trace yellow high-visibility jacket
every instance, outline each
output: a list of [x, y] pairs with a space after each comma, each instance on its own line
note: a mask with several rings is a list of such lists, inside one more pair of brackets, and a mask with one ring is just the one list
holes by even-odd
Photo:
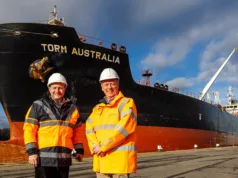
[[94, 107], [92, 112], [86, 122], [86, 136], [88, 140], [88, 144], [91, 152], [93, 155], [93, 149], [94, 145], [100, 145], [101, 150], [106, 154], [99, 156], [94, 153], [93, 168], [94, 171], [106, 174], [115, 174], [132, 173], [136, 172], [137, 164], [136, 136], [137, 116], [137, 111], [136, 107], [132, 98], [128, 98], [124, 97], [120, 91], [119, 93], [109, 104], [103, 103], [98, 104]]
[[82, 141], [82, 136], [83, 132], [81, 128], [82, 122], [81, 124], [80, 116], [78, 110], [74, 104], [68, 99], [66, 99], [65, 103], [58, 109], [54, 103], [46, 93], [42, 99], [34, 101], [32, 105], [27, 112], [23, 129], [24, 129], [24, 140], [26, 147], [27, 152], [29, 156], [35, 154], [39, 154], [39, 165], [52, 167], [69, 166], [72, 164], [71, 154], [73, 147], [76, 152], [83, 155], [84, 151]]

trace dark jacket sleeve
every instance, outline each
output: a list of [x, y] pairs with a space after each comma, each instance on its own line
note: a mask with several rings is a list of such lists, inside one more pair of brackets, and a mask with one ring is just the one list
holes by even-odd
[[83, 121], [81, 121], [79, 112], [77, 108], [76, 108], [72, 115], [72, 117], [78, 118], [77, 119], [77, 121], [74, 128], [73, 133], [73, 140], [74, 148], [77, 154], [85, 155], [84, 154], [83, 139], [82, 141], [83, 137], [82, 122]]

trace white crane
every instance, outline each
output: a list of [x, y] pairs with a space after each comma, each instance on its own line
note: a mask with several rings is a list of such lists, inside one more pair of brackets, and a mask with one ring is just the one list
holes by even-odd
[[234, 48], [233, 50], [221, 66], [211, 79], [204, 88], [202, 92], [201, 93], [200, 97], [198, 98], [201, 100], [203, 99], [207, 92], [210, 88], [213, 83], [224, 67], [232, 55], [237, 49], [238, 51], [238, 48]]
[[229, 86], [228, 91], [228, 96], [227, 94], [228, 98], [228, 104], [231, 105], [232, 104], [233, 94], [232, 90], [233, 92], [232, 87], [233, 86]]

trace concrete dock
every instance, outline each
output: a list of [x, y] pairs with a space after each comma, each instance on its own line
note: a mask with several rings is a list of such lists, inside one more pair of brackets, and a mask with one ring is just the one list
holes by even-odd
[[[137, 173], [130, 176], [133, 178], [233, 178], [238, 177], [238, 147], [221, 147], [217, 148], [202, 149], [190, 150], [175, 151], [165, 152], [161, 152], [147, 153], [139, 154], [138, 159], [138, 168]], [[14, 163], [0, 164], [0, 177], [9, 178], [34, 178], [34, 171], [32, 166], [25, 162], [23, 163]], [[74, 178], [78, 177], [83, 178], [96, 178], [95, 173], [92, 172], [92, 158], [85, 158], [83, 162], [79, 163], [74, 161], [70, 171], [70, 178]]]

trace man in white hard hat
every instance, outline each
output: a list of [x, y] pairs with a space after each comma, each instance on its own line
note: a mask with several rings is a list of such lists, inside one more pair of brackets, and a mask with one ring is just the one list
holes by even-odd
[[94, 107], [92, 112], [86, 122], [86, 135], [88, 140], [88, 144], [91, 152], [94, 158], [93, 163], [93, 169], [96, 173], [97, 178], [128, 178], [130, 173], [135, 173], [137, 166], [136, 134], [137, 118], [137, 110], [134, 102], [132, 98], [125, 97], [119, 89], [119, 77], [117, 73], [114, 69], [110, 68], [106, 68], [101, 73], [99, 81], [101, 85], [102, 90], [106, 96], [100, 101], [100, 103]]
[[70, 99], [65, 97], [65, 93], [68, 85], [64, 76], [59, 73], [55, 73], [50, 76], [47, 86], [49, 91], [45, 93], [42, 98], [33, 102], [26, 115], [24, 126], [24, 140], [29, 158], [29, 163], [35, 167], [35, 178], [68, 178], [69, 174], [69, 168], [72, 164], [71, 153], [73, 149], [76, 151], [76, 158], [78, 161], [82, 161], [84, 152], [82, 141], [81, 121], [78, 109]]

